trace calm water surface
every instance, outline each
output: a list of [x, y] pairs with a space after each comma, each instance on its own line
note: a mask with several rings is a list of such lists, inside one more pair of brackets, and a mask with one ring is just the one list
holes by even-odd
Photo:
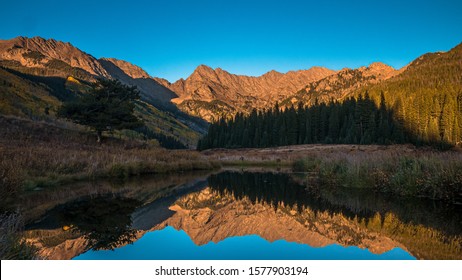
[[211, 242], [198, 247], [183, 229], [179, 231], [169, 226], [164, 229], [147, 233], [141, 238], [133, 244], [118, 248], [113, 251], [103, 250], [91, 250], [74, 258], [78, 260], [94, 260], [98, 259], [109, 260], [127, 259], [146, 260], [173, 260], [177, 259], [226, 260], [232, 259], [237, 260], [255, 259], [260, 260], [288, 259], [307, 260], [354, 259], [358, 260], [379, 259], [416, 259], [407, 252], [400, 248], [395, 248], [387, 252], [380, 254], [374, 254], [366, 249], [361, 249], [355, 246], [345, 247], [335, 244], [319, 248], [312, 247], [308, 245], [282, 240], [270, 242], [257, 235], [253, 235], [229, 237], [224, 240], [217, 243]]
[[407, 199], [392, 197], [366, 190], [322, 187], [309, 184], [309, 176], [304, 174], [290, 174], [271, 171], [248, 172], [244, 171], [224, 171], [216, 174], [199, 174], [187, 173], [170, 176], [159, 176], [124, 182], [81, 183], [73, 186], [31, 193], [22, 203], [29, 221], [26, 230], [27, 239], [38, 247], [42, 256], [51, 259], [291, 259], [462, 259], [461, 250], [462, 242], [461, 207], [422, 199]]

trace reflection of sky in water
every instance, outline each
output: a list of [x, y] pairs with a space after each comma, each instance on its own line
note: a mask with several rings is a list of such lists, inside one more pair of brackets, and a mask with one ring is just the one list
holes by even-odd
[[88, 259], [100, 259], [104, 260], [119, 259], [127, 260], [132, 259], [139, 260], [146, 259], [150, 260], [155, 259], [171, 260], [180, 259], [195, 259], [199, 260], [204, 259], [271, 259], [295, 259], [307, 260], [314, 259], [318, 260], [341, 259], [352, 259], [356, 260], [371, 259], [416, 259], [408, 253], [400, 248], [396, 248], [392, 250], [379, 255], [373, 254], [366, 249], [362, 249], [355, 247], [343, 247], [339, 245], [330, 245], [325, 247], [317, 248], [311, 247], [307, 245], [288, 242], [283, 240], [279, 240], [271, 243], [256, 235], [245, 236], [241, 237], [230, 237], [218, 243], [211, 242], [205, 245], [199, 246], [195, 245], [187, 234], [183, 231], [176, 231], [173, 227], [168, 227], [162, 230], [147, 233], [140, 239], [133, 244], [118, 248], [113, 251], [89, 251], [74, 258], [83, 260]]

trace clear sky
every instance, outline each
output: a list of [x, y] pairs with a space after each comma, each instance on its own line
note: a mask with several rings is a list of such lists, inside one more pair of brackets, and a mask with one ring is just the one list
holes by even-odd
[[398, 69], [425, 52], [445, 51], [462, 42], [462, 0], [380, 0], [347, 1], [333, 0], [278, 0], [206, 0], [96, 1], [58, 1], [22, 0], [18, 1], [5, 1], [1, 4], [0, 21], [0, 39], [8, 39], [19, 36], [52, 38], [67, 42], [96, 57], [113, 57], [129, 61], [141, 67], [152, 75], [174, 81], [181, 77], [187, 77], [199, 64], [206, 64], [214, 68], [219, 67], [232, 73], [258, 76], [272, 69], [282, 72], [320, 66], [336, 69], [347, 67], [355, 68], [379, 60]]

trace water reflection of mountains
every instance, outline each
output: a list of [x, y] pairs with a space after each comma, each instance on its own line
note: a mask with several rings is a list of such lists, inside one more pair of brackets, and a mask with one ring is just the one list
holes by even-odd
[[385, 194], [377, 193], [372, 190], [315, 186], [304, 184], [305, 179], [302, 174], [291, 175], [282, 173], [225, 172], [209, 176], [208, 181], [211, 188], [221, 193], [229, 193], [239, 200], [247, 197], [254, 203], [263, 202], [272, 205], [275, 209], [282, 204], [291, 208], [309, 208], [315, 212], [327, 212], [331, 214], [339, 213], [351, 219], [358, 218], [370, 219], [378, 214], [383, 218], [388, 213], [393, 213], [404, 223], [410, 223], [440, 230], [446, 234], [460, 236], [462, 232], [462, 207], [458, 205], [451, 205], [426, 199], [397, 197]]
[[[188, 183], [178, 181], [178, 176], [174, 176], [172, 183], [167, 180], [162, 184], [156, 183], [120, 186], [106, 194], [82, 196], [53, 207], [27, 228], [28, 235], [41, 246], [45, 255], [52, 258], [70, 258], [89, 249], [113, 249], [136, 240], [149, 230], [159, 230], [169, 225], [187, 232], [196, 244], [205, 244], [211, 241], [217, 242], [231, 236], [251, 234], [258, 234], [268, 240], [284, 239], [313, 246], [322, 246], [335, 243], [345, 246], [356, 246], [380, 253], [395, 247], [402, 247], [418, 258], [429, 259], [462, 259], [461, 250], [462, 243], [461, 212], [455, 205], [446, 205], [423, 199], [405, 199], [378, 194], [369, 190], [334, 188], [325, 188], [321, 186], [307, 186], [305, 177], [301, 175], [267, 172], [256, 173], [227, 171], [209, 176], [207, 180], [195, 178]], [[238, 220], [245, 221], [247, 225], [240, 224]]]

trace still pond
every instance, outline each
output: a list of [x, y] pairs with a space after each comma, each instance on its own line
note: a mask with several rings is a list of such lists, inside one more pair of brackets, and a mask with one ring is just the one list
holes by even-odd
[[458, 205], [449, 205], [425, 199], [394, 197], [361, 189], [331, 188], [311, 185], [307, 174], [286, 173], [273, 170], [229, 170], [212, 173], [189, 173], [144, 177], [128, 181], [83, 182], [68, 186], [31, 192], [21, 203], [27, 220], [26, 239], [38, 248], [41, 257], [49, 259], [104, 260], [121, 259], [125, 260], [158, 259], [168, 260], [185, 259], [333, 259], [338, 260], [355, 259], [462, 259], [462, 207]]

